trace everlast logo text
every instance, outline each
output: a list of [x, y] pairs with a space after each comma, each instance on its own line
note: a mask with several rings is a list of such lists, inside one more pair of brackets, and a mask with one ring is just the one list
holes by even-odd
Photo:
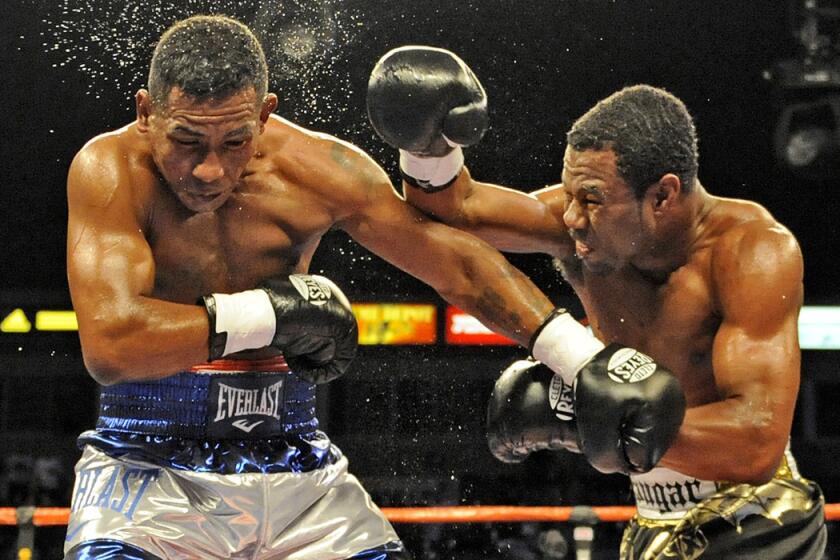
[[[213, 421], [217, 422], [226, 419], [254, 415], [268, 416], [276, 419], [280, 419], [281, 392], [283, 381], [278, 381], [273, 384], [264, 388], [248, 389], [233, 387], [220, 383], [218, 388], [217, 413]], [[244, 428], [239, 428], [247, 431], [251, 431]]]
[[260, 439], [273, 436], [285, 430], [283, 420], [287, 414], [287, 395], [289, 379], [285, 373], [262, 373], [243, 372], [233, 375], [220, 375], [212, 376], [208, 393], [207, 420], [207, 436], [211, 439]]
[[568, 421], [572, 421], [575, 417], [573, 397], [573, 386], [564, 382], [562, 378], [559, 374], [555, 374], [552, 378], [549, 389], [549, 402], [557, 417], [561, 420]]
[[649, 356], [630, 348], [622, 348], [613, 354], [610, 358], [607, 367], [607, 373], [612, 380], [619, 383], [632, 383], [641, 381], [649, 377], [655, 372], [657, 366], [653, 359]]
[[[702, 489], [703, 482], [696, 479], [685, 479], [687, 480], [659, 483], [651, 483], [639, 481], [634, 481], [632, 485], [637, 504], [640, 509], [655, 510], [662, 514], [678, 511], [684, 511], [697, 505], [708, 493], [708, 489]], [[714, 484], [706, 482], [705, 484]]]
[[314, 305], [323, 305], [332, 298], [332, 291], [330, 287], [327, 283], [318, 281], [317, 277], [306, 275], [290, 275], [290, 280], [293, 285], [305, 300]]

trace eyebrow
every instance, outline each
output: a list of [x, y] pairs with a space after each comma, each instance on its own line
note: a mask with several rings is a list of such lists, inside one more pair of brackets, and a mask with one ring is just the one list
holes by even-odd
[[598, 196], [603, 196], [603, 191], [597, 186], [590, 185], [586, 185], [579, 188], [587, 194]]
[[196, 130], [187, 127], [182, 125], [176, 125], [170, 132], [176, 132], [199, 137], [204, 136], [204, 134]]
[[[179, 124], [174, 127], [171, 132], [176, 133], [180, 133], [190, 135], [190, 136], [201, 137], [206, 136], [201, 132]], [[251, 128], [247, 125], [238, 128], [226, 133], [225, 137], [237, 136], [243, 134], [249, 133]]]
[[241, 127], [228, 132], [224, 135], [227, 137], [250, 133], [251, 131], [249, 125], [245, 125]]

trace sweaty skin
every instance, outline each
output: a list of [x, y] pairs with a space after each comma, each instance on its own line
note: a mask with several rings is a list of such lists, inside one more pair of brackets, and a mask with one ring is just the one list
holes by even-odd
[[[271, 114], [277, 103], [272, 93], [260, 104], [251, 87], [225, 99], [198, 102], [174, 88], [164, 108], [153, 108], [147, 91], [137, 93], [137, 120], [121, 129], [92, 139], [75, 157], [69, 173], [68, 275], [86, 366], [101, 384], [163, 377], [207, 360], [209, 327], [205, 308], [196, 304], [198, 297], [215, 292], [230, 293], [254, 288], [269, 277], [306, 272], [322, 236], [332, 228], [340, 228], [377, 255], [434, 287], [445, 299], [477, 316], [483, 323], [525, 345], [554, 306], [527, 278], [489, 246], [472, 236], [426, 218], [396, 195], [385, 172], [360, 150], [329, 136], [307, 131]], [[265, 356], [264, 350], [242, 355], [251, 358]]]
[[616, 342], [640, 349], [671, 370], [680, 380], [689, 406], [677, 440], [658, 464], [701, 479], [759, 483], [769, 480], [779, 464], [789, 436], [799, 384], [800, 366], [797, 321], [803, 298], [801, 254], [796, 239], [763, 208], [752, 202], [710, 196], [697, 180], [692, 192], [686, 192], [678, 177], [667, 173], [638, 200], [616, 170], [615, 154], [610, 150], [565, 151], [562, 183], [529, 194], [473, 180], [465, 168], [451, 189], [430, 195], [404, 185], [408, 201], [437, 218], [476, 234], [500, 249], [512, 252], [542, 252], [555, 256], [565, 277], [581, 300], [596, 335], [605, 343]]

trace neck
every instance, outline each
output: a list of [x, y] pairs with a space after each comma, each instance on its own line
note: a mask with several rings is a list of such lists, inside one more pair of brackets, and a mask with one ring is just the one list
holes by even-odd
[[670, 274], [685, 264], [701, 243], [705, 233], [705, 220], [714, 205], [714, 198], [708, 194], [698, 180], [693, 191], [684, 195], [679, 208], [674, 211], [668, 222], [662, 225], [656, 233], [657, 240], [650, 249], [631, 262], [631, 266], [637, 270], [641, 275], [654, 281], [664, 282]]

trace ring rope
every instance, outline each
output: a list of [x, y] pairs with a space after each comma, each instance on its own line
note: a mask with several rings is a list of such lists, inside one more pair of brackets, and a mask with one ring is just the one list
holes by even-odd
[[[422, 524], [455, 523], [510, 522], [569, 522], [574, 512], [583, 509], [594, 514], [599, 522], [623, 522], [629, 520], [637, 512], [634, 506], [500, 506], [436, 506], [434, 507], [389, 507], [381, 508], [385, 516], [393, 523], [411, 523]], [[39, 507], [34, 510], [32, 522], [36, 526], [55, 526], [66, 525], [69, 519], [70, 509], [61, 507]], [[0, 525], [18, 525], [17, 508], [9, 507], [0, 507]], [[825, 517], [827, 521], [840, 521], [840, 503], [825, 504]]]

